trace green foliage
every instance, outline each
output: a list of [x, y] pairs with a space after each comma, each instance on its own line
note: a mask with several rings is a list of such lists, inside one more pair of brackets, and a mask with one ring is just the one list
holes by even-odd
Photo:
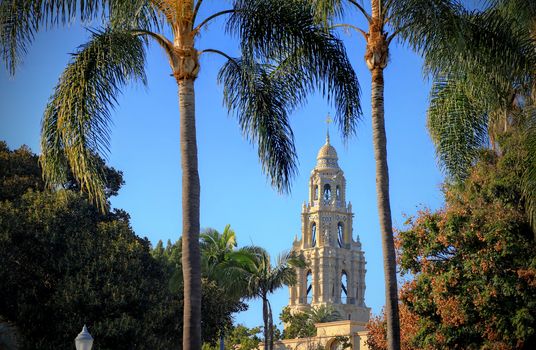
[[418, 33], [414, 33], [417, 49], [423, 53], [427, 70], [433, 78], [430, 106], [428, 112], [428, 125], [441, 164], [449, 174], [458, 179], [465, 179], [478, 156], [478, 152], [481, 147], [497, 147], [497, 137], [502, 133], [519, 124], [524, 109], [534, 105], [534, 71], [536, 67], [536, 56], [533, 21], [536, 14], [535, 8], [517, 0], [490, 1], [482, 10], [467, 10], [460, 5], [447, 11], [443, 6], [444, 26], [436, 36], [426, 38], [425, 29]]
[[[160, 241], [153, 250], [149, 242], [136, 236], [130, 226], [128, 214], [120, 210], [103, 214], [92, 205], [70, 175], [61, 189], [47, 191], [42, 181], [37, 157], [26, 146], [11, 152], [4, 142], [0, 143], [0, 266], [10, 266], [0, 270], [0, 319], [11, 322], [9, 327], [2, 323], [2, 334], [9, 329], [17, 330], [17, 339], [21, 349], [72, 349], [74, 338], [86, 323], [95, 340], [94, 349], [160, 349], [177, 348], [181, 342], [182, 316], [182, 278], [180, 260], [180, 241], [173, 245], [169, 242], [166, 248]], [[246, 309], [245, 305], [233, 298], [214, 281], [204, 279], [203, 284], [203, 331], [204, 341], [215, 343], [220, 332], [232, 325], [231, 313]], [[123, 182], [121, 173], [105, 167], [106, 195], [115, 195]]]
[[21, 349], [71, 349], [73, 337], [79, 332], [83, 324], [87, 324], [96, 341], [96, 349], [162, 348], [176, 343], [177, 335], [173, 335], [166, 319], [170, 320], [179, 307], [179, 300], [167, 292], [167, 284], [161, 266], [149, 255], [149, 242], [134, 235], [128, 223], [128, 216], [121, 212], [111, 213], [103, 217], [81, 194], [66, 190], [54, 192], [27, 192], [16, 202], [4, 201], [0, 203], [0, 265], [11, 267], [0, 271], [0, 278], [3, 287], [0, 292], [0, 313], [15, 324], [20, 332]]
[[[233, 321], [232, 314], [238, 312], [247, 310], [247, 305], [240, 301], [240, 297], [235, 290], [230, 291], [227, 285], [224, 285], [204, 274], [202, 281], [202, 293], [201, 297], [202, 301], [202, 334], [203, 342], [214, 346], [218, 342], [220, 334], [225, 333], [227, 329], [231, 329]], [[178, 295], [179, 299], [183, 300], [183, 288], [181, 254], [182, 245], [180, 240], [173, 244], [169, 241], [164, 249], [163, 244], [160, 240], [151, 253], [155, 259], [162, 262], [166, 271], [169, 289], [174, 294]], [[182, 328], [182, 317], [179, 321], [179, 329]]]
[[23, 195], [28, 190], [38, 191], [43, 190], [44, 186], [41, 176], [40, 170], [37, 164], [38, 157], [31, 152], [28, 147], [24, 146], [12, 152], [4, 141], [0, 141], [0, 200], [13, 200]]
[[416, 346], [423, 348], [491, 348], [495, 349], [532, 348], [536, 345], [536, 254], [532, 230], [523, 211], [522, 181], [527, 151], [522, 133], [513, 133], [500, 140], [505, 152], [501, 157], [489, 151], [481, 153], [480, 159], [464, 183], [450, 184], [445, 186], [446, 208], [437, 212], [422, 211], [418, 217], [409, 221], [410, 229], [399, 234], [400, 264], [403, 272], [414, 275], [414, 279], [403, 292], [403, 301], [420, 320], [414, 339]]
[[41, 162], [45, 177], [50, 184], [55, 185], [66, 182], [66, 176], [70, 170], [82, 188], [99, 207], [104, 208], [105, 202], [103, 163], [98, 161], [96, 154], [105, 154], [108, 149], [109, 139], [110, 110], [115, 106], [120, 89], [130, 82], [138, 80], [145, 83], [145, 54], [143, 42], [140, 38], [128, 32], [107, 30], [102, 32], [93, 32], [90, 42], [80, 47], [61, 76], [43, 116], [41, 145], [42, 151]]
[[341, 315], [329, 305], [322, 305], [317, 307], [313, 307], [309, 310], [302, 312], [291, 313], [289, 308], [285, 306], [280, 315], [281, 321], [285, 323], [285, 328], [282, 335], [282, 339], [308, 338], [316, 335], [316, 329], [315, 324], [318, 323], [332, 322], [342, 319]]
[[280, 315], [280, 319], [285, 325], [282, 336], [283, 339], [287, 339], [304, 338], [312, 337], [316, 335], [316, 329], [313, 322], [311, 322], [309, 315], [306, 313], [299, 313], [291, 314], [289, 307], [284, 307]]
[[[240, 324], [233, 327], [226, 332], [224, 339], [224, 349], [235, 349], [239, 348], [241, 350], [253, 350], [257, 349], [261, 341], [258, 335], [261, 331], [261, 327], [248, 328]], [[215, 345], [204, 343], [202, 350], [219, 350], [219, 344]]]

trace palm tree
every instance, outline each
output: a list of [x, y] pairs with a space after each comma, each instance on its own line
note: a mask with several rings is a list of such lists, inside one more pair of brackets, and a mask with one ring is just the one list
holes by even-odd
[[225, 226], [224, 231], [220, 234], [216, 229], [207, 229], [200, 234], [200, 247], [202, 254], [202, 269], [207, 278], [215, 280], [222, 275], [221, 270], [227, 262], [232, 261], [233, 259], [231, 254], [234, 252], [237, 245], [236, 234], [229, 224]]
[[334, 321], [342, 320], [342, 317], [338, 311], [334, 309], [331, 305], [319, 305], [321, 306], [311, 308], [305, 312], [308, 316], [310, 322], [314, 324], [319, 323], [333, 322]]
[[[384, 83], [383, 72], [387, 65], [389, 56], [389, 45], [397, 32], [388, 35], [386, 28], [395, 1], [371, 0], [371, 14], [367, 12], [364, 7], [354, 0], [348, 0], [346, 5], [342, 0], [310, 0], [316, 5], [318, 18], [326, 23], [330, 27], [340, 27], [349, 28], [357, 31], [364, 37], [366, 44], [365, 62], [372, 76], [371, 92], [373, 143], [375, 161], [377, 202], [378, 212], [381, 234], [384, 271], [387, 329], [389, 350], [400, 349], [400, 335], [398, 313], [398, 306], [395, 253], [389, 193], [389, 176], [388, 172], [384, 106]], [[363, 15], [368, 23], [368, 31], [359, 28], [355, 25], [346, 23], [333, 23], [334, 19], [340, 17], [347, 8], [345, 5]]]
[[502, 135], [516, 128], [526, 134], [527, 157], [523, 188], [526, 211], [536, 233], [536, 116], [535, 112], [536, 84], [535, 74], [536, 70], [536, 3], [516, 0], [497, 0], [490, 3], [488, 7], [478, 11], [471, 11], [460, 8], [457, 14], [458, 33], [443, 45], [432, 46], [424, 51], [426, 65], [433, 78], [430, 105], [428, 111], [428, 125], [441, 165], [454, 180], [464, 180], [482, 147], [490, 147], [500, 154], [501, 146], [496, 142]]
[[[385, 130], [384, 93], [384, 71], [389, 61], [389, 48], [394, 38], [406, 40], [412, 45], [420, 49], [443, 38], [444, 32], [452, 30], [449, 26], [453, 11], [457, 8], [457, 1], [450, 0], [370, 0], [371, 9], [370, 14], [357, 0], [310, 0], [315, 7], [317, 19], [330, 28], [340, 27], [358, 32], [364, 39], [366, 44], [365, 63], [371, 74], [371, 111], [376, 177], [377, 206], [381, 233], [385, 286], [385, 306], [387, 329], [387, 343], [390, 350], [400, 349], [400, 334], [396, 272], [396, 263], [389, 193], [389, 177], [387, 159], [387, 142]], [[364, 16], [369, 29], [362, 29], [353, 23], [334, 23], [350, 9]]]
[[251, 264], [244, 267], [248, 298], [261, 298], [263, 305], [264, 345], [264, 349], [273, 350], [273, 321], [271, 305], [268, 299], [268, 295], [285, 285], [294, 285], [297, 281], [296, 268], [301, 268], [305, 267], [305, 262], [303, 258], [295, 255], [295, 253], [291, 252], [284, 253], [278, 256], [276, 265], [272, 267], [270, 257], [267, 251], [259, 247], [251, 247], [247, 248], [254, 254], [254, 258]]
[[[208, 53], [220, 54], [227, 59], [219, 78], [224, 85], [225, 101], [230, 111], [235, 112], [244, 135], [257, 145], [262, 167], [278, 190], [287, 192], [296, 168], [296, 156], [287, 114], [305, 100], [307, 92], [319, 87], [337, 106], [337, 118], [344, 136], [350, 135], [360, 114], [357, 80], [339, 40], [313, 22], [313, 9], [305, 1], [261, 0], [230, 0], [229, 9], [215, 13], [202, 20], [197, 19], [200, 8], [206, 3], [202, 0], [58, 0], [53, 2], [41, 0], [5, 0], [0, 3], [0, 52], [8, 70], [13, 74], [21, 57], [26, 51], [36, 32], [43, 28], [65, 25], [77, 19], [87, 21], [100, 18], [105, 24], [104, 29], [94, 30], [90, 41], [79, 48], [63, 73], [45, 111], [42, 125], [41, 162], [48, 184], [62, 183], [69, 168], [91, 199], [106, 211], [102, 171], [97, 164], [95, 154], [107, 153], [111, 113], [121, 89], [132, 81], [145, 82], [145, 51], [150, 40], [156, 42], [167, 54], [172, 74], [178, 85], [182, 179], [182, 261], [184, 284], [184, 350], [200, 349], [201, 271], [199, 244], [199, 218], [200, 196], [195, 118], [195, 82], [200, 70], [199, 56]], [[216, 49], [197, 50], [199, 35], [208, 23], [222, 16], [227, 17], [226, 28], [237, 36], [240, 43], [241, 59], [235, 59]], [[173, 37], [167, 38], [163, 33], [169, 33]], [[277, 68], [276, 62], [284, 63]]]
[[237, 248], [236, 233], [231, 229], [230, 225], [226, 225], [223, 232], [221, 233], [214, 229], [208, 229], [200, 234], [200, 246], [202, 254], [201, 258], [202, 262], [202, 270], [204, 277], [217, 282], [226, 292], [230, 296], [239, 299], [243, 298], [247, 296], [247, 271], [250, 266], [254, 265], [257, 252], [259, 248], [250, 246]]

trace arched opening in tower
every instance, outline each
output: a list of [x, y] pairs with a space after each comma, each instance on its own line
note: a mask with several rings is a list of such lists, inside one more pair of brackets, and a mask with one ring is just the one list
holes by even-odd
[[313, 287], [312, 283], [313, 283], [311, 270], [310, 272], [310, 269], [307, 273], [306, 282], [307, 288], [306, 293], [307, 303], [310, 304], [312, 303], [313, 297]]
[[342, 247], [345, 242], [344, 241], [344, 227], [342, 222], [339, 222], [338, 225], [337, 230], [338, 228], [338, 234], [337, 238], [338, 246], [341, 247]]
[[314, 247], [316, 246], [316, 223], [313, 222], [311, 226], [311, 246]]
[[347, 273], [343, 270], [341, 274], [341, 303], [346, 304], [348, 300], [348, 291], [347, 293], [348, 287], [348, 282]]
[[331, 186], [329, 184], [325, 184], [324, 186], [323, 197], [325, 201], [329, 201], [331, 198]]

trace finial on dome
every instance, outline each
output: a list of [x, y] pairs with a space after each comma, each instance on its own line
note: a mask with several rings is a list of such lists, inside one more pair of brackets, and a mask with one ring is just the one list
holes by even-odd
[[326, 144], [329, 144], [330, 140], [329, 133], [329, 124], [333, 122], [333, 121], [330, 116], [329, 111], [326, 120], [327, 127], [326, 138]]

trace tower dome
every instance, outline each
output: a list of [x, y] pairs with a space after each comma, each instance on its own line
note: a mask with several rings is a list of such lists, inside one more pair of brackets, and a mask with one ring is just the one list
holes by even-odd
[[337, 153], [334, 147], [330, 144], [329, 135], [326, 136], [326, 142], [320, 149], [317, 156], [317, 163], [316, 168], [338, 168], [338, 158]]

